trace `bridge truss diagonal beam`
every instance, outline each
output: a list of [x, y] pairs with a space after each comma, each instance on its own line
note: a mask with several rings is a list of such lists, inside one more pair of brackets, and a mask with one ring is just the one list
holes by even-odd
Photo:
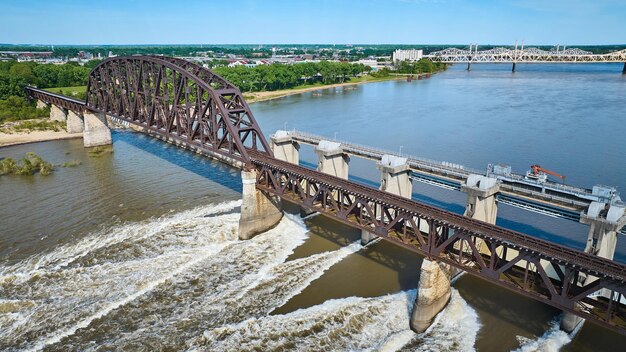
[[89, 77], [86, 106], [90, 110], [102, 112], [141, 127], [160, 136], [177, 140], [247, 164], [250, 160], [247, 150], [256, 150], [271, 156], [272, 152], [251, 110], [238, 89], [220, 76], [201, 66], [181, 59], [157, 56], [129, 56], [110, 58], [105, 60], [93, 69]]
[[[257, 170], [257, 188], [291, 202], [303, 206], [346, 224], [372, 233], [431, 259], [447, 263], [473, 275], [562, 310], [568, 311], [626, 335], [626, 306], [620, 303], [626, 298], [626, 266], [622, 264], [466, 217], [345, 180], [257, 154], [252, 152], [253, 162]], [[581, 286], [577, 278], [582, 275], [598, 278], [589, 285]], [[588, 296], [604, 291], [609, 293], [608, 298], [598, 294], [595, 299]]]

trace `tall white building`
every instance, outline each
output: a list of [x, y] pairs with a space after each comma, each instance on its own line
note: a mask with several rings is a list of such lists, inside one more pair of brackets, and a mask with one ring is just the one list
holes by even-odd
[[420, 60], [423, 56], [423, 50], [412, 49], [408, 50], [402, 50], [398, 49], [393, 52], [392, 61], [395, 63], [402, 61], [416, 61]]

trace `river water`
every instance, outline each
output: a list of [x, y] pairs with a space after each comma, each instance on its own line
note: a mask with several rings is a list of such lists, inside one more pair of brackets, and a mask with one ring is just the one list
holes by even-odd
[[[0, 149], [0, 156], [17, 158], [32, 150], [57, 165], [69, 160], [82, 160], [81, 166], [58, 168], [51, 176], [0, 176], [0, 350], [85, 350], [108, 349], [135, 350], [277, 350], [558, 351], [610, 351], [626, 343], [626, 338], [588, 323], [573, 337], [558, 330], [559, 311], [466, 275], [455, 281], [451, 302], [429, 331], [419, 335], [408, 330], [408, 318], [419, 276], [421, 257], [383, 241], [361, 249], [358, 231], [318, 216], [302, 219], [288, 214], [277, 227], [247, 242], [236, 241], [241, 185], [238, 171], [138, 133], [114, 132], [114, 153], [89, 157], [80, 140], [46, 142]], [[617, 65], [559, 66], [520, 66], [514, 75], [503, 66], [476, 66], [469, 73], [457, 66], [426, 81], [388, 82], [314, 92], [256, 104], [252, 107], [266, 135], [285, 126], [354, 142], [413, 154], [482, 169], [489, 163], [505, 162], [521, 173], [533, 162], [567, 175], [568, 182], [588, 187], [600, 182], [626, 189], [626, 164], [621, 154], [626, 148], [626, 81]], [[586, 227], [501, 205], [497, 224], [580, 248], [586, 235]], [[415, 183], [414, 198], [458, 212], [463, 211], [464, 194]], [[379, 179], [373, 163], [352, 159], [349, 173], [358, 181], [373, 184]], [[311, 148], [303, 147], [301, 155], [305, 166], [315, 162]], [[626, 258], [622, 240], [616, 259]]]

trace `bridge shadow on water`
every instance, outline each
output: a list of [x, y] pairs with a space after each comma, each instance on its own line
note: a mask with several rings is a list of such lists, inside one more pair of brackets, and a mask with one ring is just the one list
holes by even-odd
[[242, 184], [239, 170], [205, 156], [141, 133], [129, 131], [112, 130], [113, 143], [122, 142], [139, 149], [159, 158], [193, 173], [202, 177], [208, 179], [239, 193], [242, 193]]

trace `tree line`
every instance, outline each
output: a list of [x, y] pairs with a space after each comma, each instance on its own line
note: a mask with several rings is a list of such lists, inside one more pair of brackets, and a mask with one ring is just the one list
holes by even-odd
[[402, 61], [397, 64], [396, 69], [396, 73], [410, 74], [414, 74], [431, 73], [438, 72], [442, 71], [446, 69], [448, 64], [439, 62], [433, 62], [427, 59], [423, 58], [416, 62]]
[[262, 65], [251, 67], [241, 65], [233, 67], [222, 66], [214, 68], [213, 71], [240, 88], [243, 91], [269, 91], [293, 88], [298, 86], [319, 83], [326, 84], [343, 83], [363, 73], [367, 73], [371, 71], [371, 67], [361, 64], [353, 64], [345, 62], [320, 61], [315, 63], [311, 62], [299, 63], [291, 65], [280, 64]]
[[0, 121], [27, 119], [47, 116], [50, 112], [46, 109], [37, 109], [34, 102], [30, 102], [26, 98], [24, 88], [27, 84], [43, 88], [78, 86], [86, 85], [90, 71], [99, 61], [90, 61], [82, 67], [73, 61], [62, 65], [48, 64], [40, 64], [33, 62], [18, 62], [13, 60], [0, 62]]
[[[325, 61], [315, 62], [306, 62], [289, 65], [277, 63], [267, 65], [226, 67], [226, 61], [220, 61], [218, 66], [211, 69], [245, 92], [269, 91], [294, 88], [300, 86], [316, 84], [328, 84], [343, 83], [362, 74], [370, 74], [375, 77], [384, 77], [393, 72], [386, 68], [372, 73], [372, 68], [363, 64], [344, 62]], [[45, 109], [37, 109], [34, 102], [30, 102], [26, 99], [24, 89], [25, 85], [34, 85], [40, 88], [49, 88], [79, 86], [86, 86], [91, 69], [97, 65], [100, 61], [92, 60], [81, 66], [74, 62], [59, 65], [30, 62], [5, 61], [0, 63], [0, 121], [34, 118], [47, 116], [49, 112]], [[446, 69], [446, 64], [432, 62], [425, 59], [414, 63], [406, 62], [400, 62], [396, 68], [396, 73], [412, 74], [429, 73], [440, 71]]]

